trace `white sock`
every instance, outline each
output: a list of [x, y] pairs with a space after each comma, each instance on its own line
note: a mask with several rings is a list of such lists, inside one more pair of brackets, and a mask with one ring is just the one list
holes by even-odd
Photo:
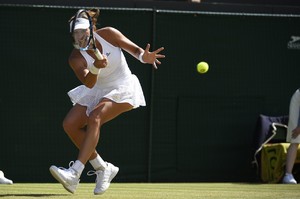
[[103, 170], [107, 167], [107, 163], [101, 158], [99, 154], [97, 154], [96, 158], [92, 160], [89, 161], [95, 170]]
[[77, 160], [76, 160], [74, 164], [72, 166], [73, 169], [77, 172], [80, 177], [81, 175], [81, 174], [85, 166], [84, 165], [81, 161]]

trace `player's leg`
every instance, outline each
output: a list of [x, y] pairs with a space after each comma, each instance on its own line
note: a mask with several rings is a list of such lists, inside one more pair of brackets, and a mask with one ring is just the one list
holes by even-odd
[[[84, 107], [80, 105], [75, 105], [69, 112], [65, 118], [63, 122], [63, 126], [65, 131], [73, 142], [77, 147], [79, 150], [81, 145], [81, 144], [84, 139], [86, 135], [86, 127], [88, 118], [86, 114], [86, 107]], [[92, 154], [89, 159], [91, 164], [95, 170], [102, 169], [106, 166], [105, 162], [97, 152], [96, 149]]]
[[286, 167], [286, 173], [287, 173], [291, 174], [292, 172], [295, 161], [297, 155], [298, 145], [300, 144], [296, 143], [291, 143], [288, 149], [287, 153], [288, 155], [287, 154]]
[[[105, 123], [111, 120], [119, 115], [124, 112], [128, 111], [132, 109], [131, 105], [127, 103], [116, 103], [111, 101], [105, 98], [96, 108], [90, 115], [88, 122], [87, 136], [80, 151], [78, 158], [81, 161], [86, 161], [92, 151], [94, 151], [99, 139], [100, 133], [98, 129]], [[93, 163], [98, 162], [97, 164], [92, 164], [96, 171], [92, 171], [88, 172], [88, 175], [96, 175], [96, 186], [94, 190], [94, 194], [102, 194], [108, 189], [113, 178], [118, 174], [119, 168], [110, 163], [106, 162], [100, 166], [99, 161], [96, 161]], [[96, 160], [99, 158], [94, 158]], [[95, 160], [92, 160], [91, 163]], [[98, 164], [98, 169], [97, 167]]]
[[78, 159], [79, 160], [84, 164], [86, 163], [89, 158], [92, 154], [96, 147], [100, 136], [100, 132], [99, 130], [102, 125], [116, 117], [122, 113], [130, 110], [134, 107], [128, 103], [116, 103], [108, 99], [105, 99], [100, 102], [90, 114], [88, 118], [88, 121], [86, 135], [84, 140], [80, 148]]
[[[86, 135], [86, 127], [88, 119], [88, 117], [86, 114], [86, 107], [76, 104], [77, 105], [73, 106], [66, 116], [63, 121], [63, 126], [64, 130], [72, 141], [77, 147], [79, 150]], [[97, 151], [94, 151], [91, 156], [90, 159], [94, 159], [97, 155]]]
[[[85, 127], [87, 123], [86, 107], [77, 104], [73, 106], [66, 116], [63, 122], [63, 127], [65, 131], [76, 146], [80, 148], [83, 141], [86, 135], [86, 129]], [[54, 178], [61, 183], [66, 190], [72, 193], [75, 192], [79, 183], [79, 179], [83, 170], [84, 166], [81, 162], [76, 161], [75, 163], [71, 162], [68, 169], [62, 169], [53, 165], [50, 167], [50, 171]], [[93, 159], [97, 157], [97, 153], [95, 150], [89, 158]]]
[[297, 182], [294, 178], [292, 174], [292, 172], [295, 161], [297, 155], [297, 151], [300, 139], [299, 135], [297, 138], [293, 139], [292, 136], [292, 132], [299, 124], [300, 101], [300, 93], [298, 89], [293, 95], [290, 102], [289, 114], [288, 131], [287, 137], [287, 141], [291, 143], [289, 147], [287, 152], [286, 167], [286, 171], [285, 175], [283, 179], [283, 183], [296, 184]]

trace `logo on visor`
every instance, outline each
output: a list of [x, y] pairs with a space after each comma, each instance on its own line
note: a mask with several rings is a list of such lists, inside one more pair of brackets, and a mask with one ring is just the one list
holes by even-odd
[[300, 36], [291, 36], [291, 40], [287, 43], [287, 48], [289, 49], [293, 49], [300, 50]]

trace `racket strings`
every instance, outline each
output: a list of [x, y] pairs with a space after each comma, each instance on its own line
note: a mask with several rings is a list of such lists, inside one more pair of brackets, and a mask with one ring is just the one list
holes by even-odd
[[[88, 11], [84, 10], [80, 10], [76, 13], [75, 17], [71, 18], [72, 21], [71, 34], [73, 40], [73, 44], [74, 48], [81, 50], [83, 50], [96, 49], [93, 32], [93, 20], [89, 14]], [[76, 31], [75, 33], [75, 29], [76, 21], [78, 18], [84, 18], [88, 19], [89, 23], [89, 28], [82, 31]]]
[[75, 32], [72, 37], [73, 39], [73, 46], [77, 49], [86, 50], [90, 49], [92, 38], [91, 34], [87, 31], [89, 30], [84, 30], [84, 32], [82, 33]]

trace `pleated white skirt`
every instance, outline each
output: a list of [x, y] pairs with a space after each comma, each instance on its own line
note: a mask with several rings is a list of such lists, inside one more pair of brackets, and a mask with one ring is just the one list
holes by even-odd
[[107, 84], [97, 85], [90, 89], [84, 85], [79, 86], [69, 91], [68, 94], [73, 104], [73, 105], [78, 104], [88, 107], [86, 113], [88, 117], [90, 114], [103, 98], [109, 99], [117, 103], [127, 103], [131, 104], [135, 108], [141, 106], [145, 106], [146, 104], [144, 96], [141, 85], [138, 79], [135, 75], [131, 74], [130, 76], [123, 80], [119, 80], [114, 82], [111, 82]]

